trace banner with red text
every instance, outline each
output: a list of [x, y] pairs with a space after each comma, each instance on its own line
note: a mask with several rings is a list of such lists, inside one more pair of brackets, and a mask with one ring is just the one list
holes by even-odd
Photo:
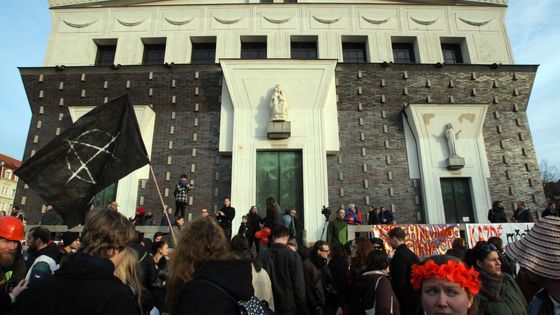
[[466, 224], [466, 235], [468, 246], [471, 248], [475, 246], [478, 241], [485, 241], [491, 237], [498, 237], [502, 239], [504, 247], [508, 244], [520, 239], [524, 237], [529, 230], [533, 227], [534, 223], [504, 223], [500, 224]]
[[424, 257], [434, 255], [445, 254], [446, 251], [451, 248], [453, 240], [460, 237], [460, 232], [459, 225], [455, 224], [405, 224], [401, 225], [373, 225], [370, 232], [375, 237], [383, 239], [388, 253], [391, 254], [395, 251], [391, 248], [387, 234], [393, 227], [399, 227], [405, 230], [406, 235], [405, 242], [413, 252], [420, 257]]

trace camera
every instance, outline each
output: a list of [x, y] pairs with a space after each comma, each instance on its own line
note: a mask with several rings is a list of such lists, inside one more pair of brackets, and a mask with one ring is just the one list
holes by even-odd
[[329, 219], [332, 213], [331, 209], [329, 207], [323, 206], [321, 210], [321, 214], [323, 214], [325, 216], [326, 220], [330, 220]]

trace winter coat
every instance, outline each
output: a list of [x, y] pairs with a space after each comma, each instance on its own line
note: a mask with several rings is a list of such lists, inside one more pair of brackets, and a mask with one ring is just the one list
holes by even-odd
[[330, 271], [332, 277], [333, 283], [332, 283], [338, 294], [335, 296], [329, 296], [327, 293], [327, 304], [335, 305], [340, 307], [344, 305], [343, 304], [344, 293], [347, 289], [347, 282], [348, 262], [345, 257], [336, 255], [331, 258], [331, 259], [328, 263], [328, 267]]
[[325, 304], [325, 293], [323, 288], [322, 277], [322, 268], [326, 265], [326, 261], [322, 261], [322, 259], [315, 254], [317, 253], [311, 253], [310, 257], [303, 262], [304, 273], [305, 277], [305, 288], [306, 300], [310, 311], [312, 312], [319, 307], [323, 307]]
[[182, 287], [180, 293], [177, 306], [175, 308], [175, 315], [190, 314], [239, 314], [237, 303], [235, 301], [250, 299], [254, 293], [251, 280], [252, 276], [252, 268], [250, 260], [238, 260], [216, 260], [205, 263], [199, 267], [193, 279]]
[[[358, 296], [358, 300], [360, 301], [361, 312], [355, 314], [362, 315], [364, 311], [373, 308], [375, 302], [375, 315], [381, 315], [400, 314], [399, 303], [392, 288], [390, 280], [387, 275], [380, 271], [369, 271], [364, 273], [355, 280], [355, 292]], [[375, 288], [378, 278], [377, 291]]]
[[260, 226], [262, 219], [259, 214], [249, 212], [247, 215], [248, 220], [249, 236], [253, 238], [254, 238], [254, 234], [261, 229]]
[[545, 289], [541, 289], [534, 297], [530, 303], [528, 307], [528, 315], [555, 315], [554, 310], [554, 305], [552, 301], [548, 291]]
[[504, 208], [490, 208], [488, 214], [488, 220], [492, 223], [507, 223], [508, 221], [505, 212]]
[[345, 214], [344, 221], [348, 224], [354, 225], [357, 224], [361, 224], [362, 222], [362, 220], [360, 212], [357, 209], [356, 212], [355, 212], [350, 209], [346, 209], [348, 210], [345, 210]]
[[[380, 212], [378, 215], [380, 224], [393, 224], [394, 218], [393, 214], [388, 210], [387, 210]], [[386, 220], [384, 223], [383, 220]]]
[[69, 261], [52, 275], [46, 277], [33, 288], [28, 288], [17, 298], [17, 310], [16, 314], [21, 315], [29, 314], [54, 315], [63, 314], [67, 315], [112, 314], [139, 314], [139, 309], [132, 292], [129, 287], [123, 284], [114, 274], [114, 264], [108, 259], [79, 253], [75, 259]]
[[235, 217], [235, 208], [228, 206], [229, 207], [224, 206], [219, 210], [225, 214], [223, 215], [217, 216], [216, 219], [224, 230], [229, 229], [227, 230], [231, 230], [232, 226], [232, 222]]
[[[503, 298], [493, 298], [484, 293], [483, 288], [475, 298], [480, 306], [479, 307], [484, 315], [502, 315], [506, 314], [511, 315], [527, 315], [527, 305], [524, 296], [512, 277], [506, 273], [502, 273], [503, 280], [502, 281]], [[498, 295], [497, 291], [492, 294]]]
[[345, 245], [347, 241], [348, 237], [348, 230], [346, 222], [339, 219], [336, 219], [329, 222], [327, 230], [327, 242], [331, 247], [335, 244]]
[[285, 244], [273, 243], [270, 248], [262, 250], [259, 255], [259, 260], [261, 265], [268, 273], [271, 280], [274, 298], [275, 311], [279, 314], [289, 315], [294, 314], [304, 315], [308, 314], [305, 291], [305, 283], [302, 262], [300, 256], [291, 250]]
[[390, 263], [390, 272], [392, 287], [399, 301], [401, 314], [411, 314], [415, 312], [417, 308], [417, 295], [411, 284], [411, 268], [414, 263], [418, 263], [419, 261], [418, 257], [408, 248], [406, 244], [401, 244], [395, 251]]
[[35, 253], [34, 258], [30, 259], [29, 263], [31, 264], [25, 278], [29, 281], [29, 287], [32, 287], [43, 278], [54, 273], [57, 269], [63, 254], [62, 250], [55, 244], [50, 244], [45, 247], [39, 250]]

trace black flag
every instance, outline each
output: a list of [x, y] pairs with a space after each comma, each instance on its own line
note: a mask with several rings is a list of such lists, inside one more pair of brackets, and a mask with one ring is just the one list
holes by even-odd
[[149, 163], [149, 158], [142, 139], [134, 110], [129, 101], [128, 95], [124, 95], [106, 104], [98, 106], [75, 122], [72, 126], [54, 139], [23, 164], [15, 174], [22, 179], [46, 201], [52, 204], [61, 215], [65, 224], [71, 227], [83, 223], [87, 206], [92, 198], [100, 191], [137, 169]]

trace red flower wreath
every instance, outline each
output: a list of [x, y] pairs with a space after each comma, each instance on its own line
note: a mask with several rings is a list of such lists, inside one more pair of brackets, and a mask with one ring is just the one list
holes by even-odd
[[472, 268], [468, 268], [462, 263], [455, 261], [449, 261], [445, 264], [441, 265], [437, 265], [433, 260], [429, 260], [422, 265], [414, 264], [412, 267], [412, 273], [411, 282], [414, 289], [420, 289], [423, 280], [425, 279], [434, 278], [448, 280], [456, 283], [467, 290], [474, 295], [478, 294], [480, 285], [479, 273]]

